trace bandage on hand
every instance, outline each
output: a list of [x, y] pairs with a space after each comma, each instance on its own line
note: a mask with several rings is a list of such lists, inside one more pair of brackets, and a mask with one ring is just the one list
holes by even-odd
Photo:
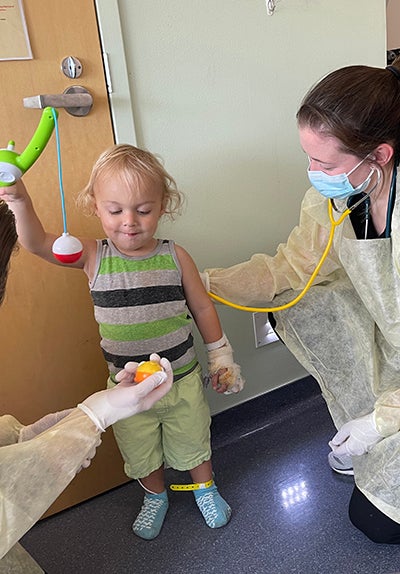
[[218, 392], [223, 392], [226, 394], [237, 393], [242, 390], [245, 382], [241, 374], [240, 366], [235, 363], [233, 359], [233, 351], [225, 333], [220, 340], [213, 343], [206, 344], [208, 364], [208, 373], [207, 378], [213, 382], [213, 388]]

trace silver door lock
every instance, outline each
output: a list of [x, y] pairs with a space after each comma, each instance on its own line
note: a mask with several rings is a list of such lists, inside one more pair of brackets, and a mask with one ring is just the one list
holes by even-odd
[[72, 56], [67, 56], [69, 57], [64, 58], [61, 64], [61, 69], [65, 76], [72, 79], [78, 78], [82, 73], [83, 70], [81, 62], [77, 58]]

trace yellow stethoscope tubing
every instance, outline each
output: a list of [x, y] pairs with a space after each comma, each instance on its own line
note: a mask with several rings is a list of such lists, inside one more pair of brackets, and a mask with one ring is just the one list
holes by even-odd
[[329, 200], [328, 207], [329, 218], [331, 223], [330, 232], [327, 244], [323, 253], [316, 267], [302, 291], [291, 301], [281, 306], [265, 308], [263, 307], [254, 307], [239, 305], [225, 299], [208, 291], [208, 295], [214, 300], [227, 306], [240, 310], [250, 312], [278, 312], [289, 308], [297, 304], [304, 296], [310, 288], [321, 268], [331, 248], [336, 227], [338, 227], [351, 212], [353, 209], [346, 209], [337, 220], [334, 220], [332, 202]]

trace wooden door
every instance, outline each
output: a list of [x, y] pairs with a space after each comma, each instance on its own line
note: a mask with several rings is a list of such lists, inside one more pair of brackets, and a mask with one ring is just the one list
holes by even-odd
[[[12, 259], [6, 300], [0, 311], [0, 348], [2, 368], [0, 407], [2, 413], [10, 413], [27, 425], [45, 414], [73, 406], [90, 394], [105, 387], [107, 372], [99, 345], [99, 337], [85, 275], [82, 271], [63, 269], [49, 264], [21, 249]], [[93, 162], [104, 149], [113, 143], [113, 137], [94, 4], [93, 0], [70, 2], [63, 0], [29, 0], [24, 3], [25, 15], [34, 59], [23, 61], [0, 61], [1, 94], [0, 121], [0, 148], [5, 148], [10, 139], [15, 140], [15, 151], [22, 152], [35, 130], [42, 114], [41, 109], [24, 109], [23, 98], [40, 94], [60, 94], [71, 85], [82, 85], [92, 94], [94, 102], [92, 110], [86, 117], [75, 117], [59, 109], [59, 127], [68, 227], [71, 234], [98, 237], [103, 235], [97, 220], [84, 217], [75, 208], [74, 200], [78, 192], [87, 182]], [[126, 481], [121, 458], [114, 441], [112, 431], [108, 430], [103, 436], [103, 442], [88, 470], [82, 471], [46, 514], [53, 513], [96, 495]], [[44, 226], [54, 233], [62, 234], [62, 224], [57, 167], [55, 135], [34, 166], [25, 174], [24, 179]], [[82, 64], [83, 71], [78, 79], [69, 79], [61, 72], [61, 61], [68, 56], [75, 56]]]

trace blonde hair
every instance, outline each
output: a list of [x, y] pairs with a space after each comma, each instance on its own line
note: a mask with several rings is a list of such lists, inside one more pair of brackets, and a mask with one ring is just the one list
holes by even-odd
[[129, 144], [117, 144], [105, 150], [99, 157], [93, 166], [89, 181], [85, 187], [79, 194], [77, 198], [77, 204], [86, 215], [95, 215], [95, 200], [94, 187], [98, 179], [105, 175], [115, 175], [130, 187], [138, 188], [144, 181], [149, 179], [162, 184], [163, 193], [162, 204], [166, 215], [172, 219], [181, 212], [184, 200], [184, 196], [177, 188], [175, 180], [169, 175], [157, 157], [153, 154]]

